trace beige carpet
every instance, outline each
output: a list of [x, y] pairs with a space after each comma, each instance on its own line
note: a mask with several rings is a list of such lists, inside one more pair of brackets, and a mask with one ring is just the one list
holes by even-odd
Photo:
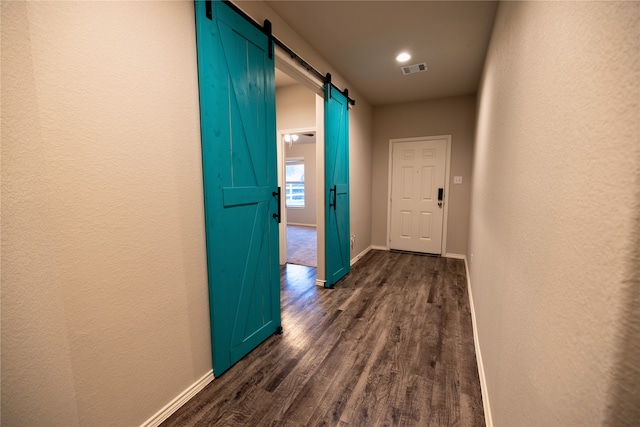
[[317, 235], [316, 228], [312, 227], [292, 225], [287, 225], [287, 262], [290, 263], [314, 267], [317, 267]]

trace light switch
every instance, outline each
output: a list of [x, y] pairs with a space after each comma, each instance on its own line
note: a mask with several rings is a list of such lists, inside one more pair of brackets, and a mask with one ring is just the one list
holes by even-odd
[[453, 183], [456, 184], [462, 184], [462, 176], [454, 176]]

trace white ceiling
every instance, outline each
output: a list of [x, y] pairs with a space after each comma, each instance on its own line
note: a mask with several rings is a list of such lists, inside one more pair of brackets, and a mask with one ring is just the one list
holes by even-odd
[[[299, 1], [265, 1], [268, 5], [308, 42], [373, 105], [383, 105], [475, 93], [477, 90], [498, 2], [470, 1]], [[426, 62], [429, 71], [404, 76], [394, 58], [402, 50], [410, 52], [413, 58], [404, 65]], [[332, 70], [317, 70], [323, 74]]]

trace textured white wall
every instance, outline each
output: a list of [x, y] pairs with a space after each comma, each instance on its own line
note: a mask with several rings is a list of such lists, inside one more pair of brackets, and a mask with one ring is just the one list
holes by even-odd
[[193, 6], [192, 2], [2, 2], [2, 424], [32, 426], [138, 426], [211, 369]]
[[482, 81], [478, 112], [468, 256], [479, 336], [493, 418], [495, 426], [556, 426], [637, 425], [640, 392], [637, 380], [619, 386], [618, 379], [625, 375], [638, 379], [638, 272], [638, 234], [640, 143], [640, 4], [600, 2], [506, 2], [500, 4]]
[[[372, 208], [373, 217], [372, 240], [375, 245], [388, 246], [387, 235], [388, 218], [387, 213], [389, 197], [388, 192], [388, 184], [389, 140], [397, 138], [443, 135], [452, 135], [449, 191], [448, 232], [446, 237], [447, 253], [466, 254], [471, 182], [471, 174], [475, 121], [476, 99], [475, 95], [463, 96], [378, 107], [374, 109], [373, 131], [374, 135], [373, 169], [377, 172], [372, 176], [373, 193]], [[454, 186], [452, 182], [455, 175], [463, 176], [463, 184]]]
[[372, 191], [373, 159], [373, 109], [365, 100], [357, 98], [357, 93], [350, 92], [350, 96], [356, 97], [358, 105], [349, 111], [349, 159], [350, 169], [349, 173], [350, 183], [350, 233], [356, 237], [351, 252], [352, 259], [366, 250], [371, 246], [372, 214], [371, 208], [373, 195]]

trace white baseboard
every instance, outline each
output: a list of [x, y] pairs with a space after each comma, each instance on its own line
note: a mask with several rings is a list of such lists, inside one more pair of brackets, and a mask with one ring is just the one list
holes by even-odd
[[493, 423], [489, 398], [485, 374], [482, 356], [478, 339], [478, 335], [474, 304], [471, 286], [470, 272], [466, 256], [463, 256], [465, 266], [467, 281], [467, 287], [470, 304], [470, 309], [472, 321], [474, 344], [478, 369], [485, 417], [485, 423], [487, 427], [493, 427]]
[[466, 258], [466, 256], [462, 254], [449, 253], [445, 253], [444, 256], [444, 257], [448, 258], [465, 260]]
[[316, 286], [323, 287], [324, 289], [326, 282], [326, 280], [320, 279], [316, 279]]
[[291, 222], [287, 222], [287, 225], [300, 226], [302, 226], [312, 228], [317, 228], [317, 225], [315, 224], [297, 223]]
[[164, 407], [140, 426], [143, 427], [157, 427], [174, 413], [188, 401], [211, 382], [214, 378], [213, 371], [211, 370], [181, 393]]
[[350, 262], [350, 266], [352, 266], [367, 254], [372, 248], [372, 246], [369, 246], [363, 251], [359, 254], [354, 257]]
[[[443, 256], [449, 258], [457, 259], [466, 260], [466, 256], [462, 254], [449, 253], [445, 253]], [[367, 249], [376, 250], [391, 251], [390, 247], [386, 246], [374, 245], [372, 245]]]

